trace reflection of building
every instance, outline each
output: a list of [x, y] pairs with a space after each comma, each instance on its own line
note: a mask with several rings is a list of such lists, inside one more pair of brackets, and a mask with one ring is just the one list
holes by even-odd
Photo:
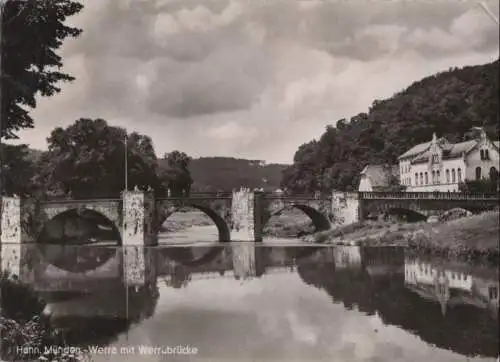
[[362, 262], [365, 269], [371, 277], [384, 277], [390, 275], [399, 274], [403, 272], [404, 260], [404, 248], [400, 247], [365, 247], [361, 249]]
[[498, 280], [485, 279], [457, 269], [438, 267], [432, 264], [416, 260], [405, 259], [405, 283], [408, 288], [423, 297], [427, 299], [438, 301], [441, 305], [443, 314], [446, 313], [447, 306], [466, 304], [472, 305], [482, 308], [487, 308], [494, 311], [498, 308]]
[[331, 248], [332, 253], [334, 254], [335, 266], [337, 268], [347, 268], [352, 267], [361, 266], [361, 248], [358, 246], [336, 246], [335, 248]]

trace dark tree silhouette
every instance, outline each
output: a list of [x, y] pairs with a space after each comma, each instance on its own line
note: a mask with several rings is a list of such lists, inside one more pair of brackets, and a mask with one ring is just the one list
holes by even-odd
[[34, 128], [34, 122], [26, 108], [34, 108], [36, 104], [35, 95], [51, 96], [61, 91], [56, 84], [61, 81], [73, 81], [73, 77], [60, 71], [63, 64], [62, 59], [57, 53], [66, 38], [79, 36], [83, 30], [63, 25], [67, 18], [80, 12], [83, 7], [79, 2], [68, 0], [53, 0], [49, 1], [29, 0], [7, 0], [2, 2], [0, 27], [1, 39], [0, 51], [1, 55], [1, 67], [0, 71], [1, 81], [1, 135], [8, 139], [17, 138], [16, 132], [24, 128]]

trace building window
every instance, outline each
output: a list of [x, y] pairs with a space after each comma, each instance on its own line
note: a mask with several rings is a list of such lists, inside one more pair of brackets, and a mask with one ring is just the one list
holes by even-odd
[[489, 172], [489, 176], [490, 180], [496, 182], [498, 179], [498, 172], [495, 167], [491, 167]]
[[418, 173], [415, 173], [415, 185], [418, 186]]
[[452, 183], [455, 183], [456, 182], [456, 178], [455, 169], [452, 169], [451, 173], [452, 177]]
[[436, 178], [435, 171], [432, 171], [432, 183], [435, 184], [436, 182]]
[[462, 180], [461, 168], [458, 168], [457, 170], [457, 174], [458, 182], [461, 182]]
[[420, 173], [420, 185], [423, 185], [423, 173]]
[[475, 174], [476, 180], [480, 180], [481, 178], [481, 167], [476, 167], [475, 172]]
[[493, 287], [489, 287], [489, 296], [490, 300], [494, 300], [498, 299], [498, 290], [496, 286], [491, 286]]
[[436, 180], [437, 182], [435, 183], [440, 184], [440, 171], [438, 171], [440, 170], [436, 171]]
[[425, 177], [425, 183], [426, 185], [429, 184], [428, 174], [426, 171], [424, 175]]
[[489, 150], [487, 149], [483, 150], [480, 150], [480, 156], [481, 160], [487, 160], [491, 159], [489, 157]]
[[449, 184], [450, 182], [450, 174], [449, 169], [446, 169], [445, 173], [446, 177], [446, 183]]

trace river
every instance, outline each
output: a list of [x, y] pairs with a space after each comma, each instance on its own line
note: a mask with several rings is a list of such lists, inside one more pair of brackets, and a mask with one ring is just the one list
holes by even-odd
[[[195, 243], [204, 245], [215, 244], [218, 242], [219, 236], [217, 228], [214, 226], [211, 225], [207, 226], [194, 226], [178, 231], [163, 233], [159, 234], [158, 239], [159, 244], [164, 245], [186, 245]], [[264, 236], [264, 243], [268, 244], [298, 244], [302, 242], [299, 238], [281, 238], [268, 236]], [[232, 235], [237, 239], [237, 235]]]
[[[154, 249], [154, 281], [146, 288], [130, 289], [117, 282], [114, 287], [97, 287], [85, 294], [61, 295], [57, 293], [44, 294], [47, 304], [45, 311], [53, 325], [64, 329], [67, 343], [73, 346], [91, 346], [92, 360], [100, 361], [294, 361], [494, 361], [498, 355], [498, 265], [472, 265], [410, 253], [402, 248], [333, 247], [327, 246], [316, 248], [272, 246], [236, 243], [211, 248], [201, 242], [202, 246], [180, 247], [165, 246]], [[201, 260], [208, 252], [212, 256], [194, 264], [193, 259]], [[195, 244], [194, 239], [185, 239], [187, 244]]]

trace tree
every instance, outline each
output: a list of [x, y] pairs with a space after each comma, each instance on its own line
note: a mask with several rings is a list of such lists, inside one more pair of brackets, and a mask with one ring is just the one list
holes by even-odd
[[20, 196], [30, 194], [34, 191], [32, 181], [35, 174], [36, 166], [33, 160], [30, 159], [29, 151], [27, 145], [20, 145], [16, 146], [10, 145], [0, 145], [0, 164], [2, 168], [0, 173], [3, 178], [3, 183], [4, 191], [9, 195], [16, 194]]
[[160, 173], [160, 179], [164, 188], [170, 190], [172, 196], [189, 195], [193, 181], [188, 167], [191, 159], [186, 153], [178, 151], [174, 151], [164, 155], [163, 162], [163, 167]]
[[1, 118], [0, 122], [1, 136], [11, 140], [17, 138], [16, 131], [25, 128], [33, 128], [34, 122], [25, 106], [33, 109], [36, 105], [36, 95], [51, 96], [61, 91], [56, 84], [61, 81], [73, 81], [73, 77], [60, 71], [62, 64], [62, 59], [56, 52], [67, 37], [77, 37], [83, 30], [63, 25], [67, 18], [80, 12], [84, 6], [76, 1], [68, 0], [52, 0], [48, 1], [32, 0], [5, 0], [2, 5], [0, 26], [1, 40], [1, 66], [0, 71], [1, 79]]
[[53, 130], [48, 140], [49, 149], [42, 162], [41, 176], [48, 187], [57, 188], [62, 194], [80, 197], [118, 196], [125, 186], [125, 138], [127, 137], [127, 152], [129, 188], [137, 187], [144, 189], [150, 187], [159, 192], [160, 183], [156, 173], [156, 157], [151, 139], [146, 136], [134, 133], [128, 136], [123, 128], [109, 126], [105, 120], [99, 119], [94, 120], [82, 118], [65, 129], [59, 127]]

